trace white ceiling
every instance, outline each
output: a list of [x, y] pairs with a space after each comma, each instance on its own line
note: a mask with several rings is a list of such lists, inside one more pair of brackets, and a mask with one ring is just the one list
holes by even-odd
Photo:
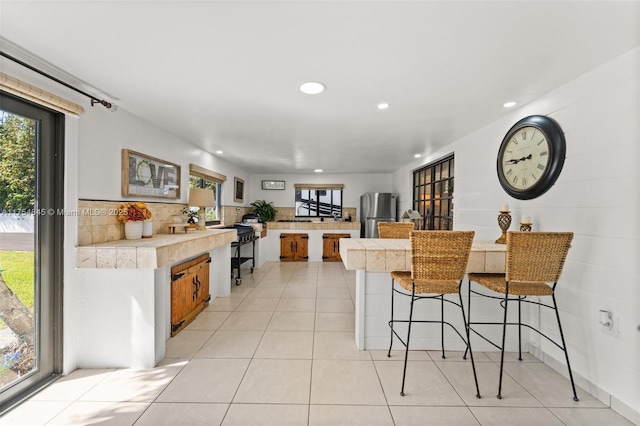
[[[520, 106], [639, 45], [640, 1], [412, 1], [254, 1], [0, 1], [0, 36], [5, 39], [3, 50], [16, 45], [102, 92], [109, 101], [207, 150], [223, 150], [222, 158], [252, 173], [308, 173], [319, 167], [327, 173], [393, 172], [412, 161], [416, 152], [424, 155], [495, 120], [507, 112], [501, 104], [514, 99]], [[318, 79], [327, 85], [325, 94], [305, 96], [296, 89], [301, 82]], [[384, 100], [392, 106], [381, 112], [375, 106]]]

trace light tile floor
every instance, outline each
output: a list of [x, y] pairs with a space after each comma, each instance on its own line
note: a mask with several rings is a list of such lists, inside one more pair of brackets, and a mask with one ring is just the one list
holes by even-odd
[[313, 425], [631, 425], [625, 419], [580, 389], [580, 403], [572, 402], [569, 381], [530, 355], [521, 363], [511, 355], [507, 364], [502, 401], [495, 397], [499, 359], [495, 353], [477, 353], [475, 357], [483, 399], [476, 399], [469, 362], [454, 354], [443, 361], [437, 352], [415, 351], [411, 353], [405, 397], [399, 395], [402, 371], [402, 351], [387, 359], [386, 351], [357, 351], [354, 342], [354, 306], [355, 274], [345, 270], [341, 263], [285, 263], [273, 262], [244, 275], [242, 285], [233, 287], [231, 297], [215, 299], [196, 320], [168, 342], [166, 357], [158, 367], [150, 370], [109, 369], [77, 370], [59, 380], [0, 418], [0, 425]]

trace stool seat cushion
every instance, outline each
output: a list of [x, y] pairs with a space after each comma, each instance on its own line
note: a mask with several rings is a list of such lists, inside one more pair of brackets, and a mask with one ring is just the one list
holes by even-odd
[[[553, 294], [553, 288], [545, 282], [521, 282], [511, 281], [509, 284], [509, 294], [520, 296], [549, 296]], [[501, 293], [506, 293], [506, 274], [470, 273], [468, 276], [469, 280], [477, 283], [488, 289]]]
[[[460, 282], [456, 280], [415, 280], [415, 294], [454, 294], [458, 293]], [[414, 282], [411, 276], [411, 273], [406, 271], [393, 271], [391, 274], [392, 279], [396, 281], [401, 287], [410, 292], [411, 293]]]

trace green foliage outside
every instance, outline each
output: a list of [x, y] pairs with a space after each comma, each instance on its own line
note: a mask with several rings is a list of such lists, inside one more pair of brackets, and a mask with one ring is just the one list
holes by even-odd
[[[0, 251], [0, 272], [6, 284], [23, 304], [29, 309], [33, 310], [34, 300], [34, 252], [28, 251]], [[0, 321], [0, 329], [5, 328], [4, 322]]]
[[34, 190], [35, 186], [35, 121], [0, 111], [0, 211], [30, 210], [34, 208], [35, 196]]
[[[212, 189], [214, 192], [214, 198], [218, 198], [217, 190], [217, 186], [216, 182], [194, 176], [190, 176], [189, 181], [189, 188], [198, 189], [196, 188]], [[206, 207], [205, 210], [205, 221], [214, 221], [219, 219], [215, 207]], [[197, 220], [197, 213], [195, 217]]]

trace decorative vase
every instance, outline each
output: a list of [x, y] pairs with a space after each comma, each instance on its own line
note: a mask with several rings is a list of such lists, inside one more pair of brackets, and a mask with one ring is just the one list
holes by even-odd
[[144, 222], [143, 220], [142, 238], [150, 238], [152, 237], [153, 229], [153, 224], [151, 220], [145, 220]]
[[143, 226], [143, 221], [129, 221], [124, 223], [125, 237], [126, 240], [140, 239], [142, 238]]

